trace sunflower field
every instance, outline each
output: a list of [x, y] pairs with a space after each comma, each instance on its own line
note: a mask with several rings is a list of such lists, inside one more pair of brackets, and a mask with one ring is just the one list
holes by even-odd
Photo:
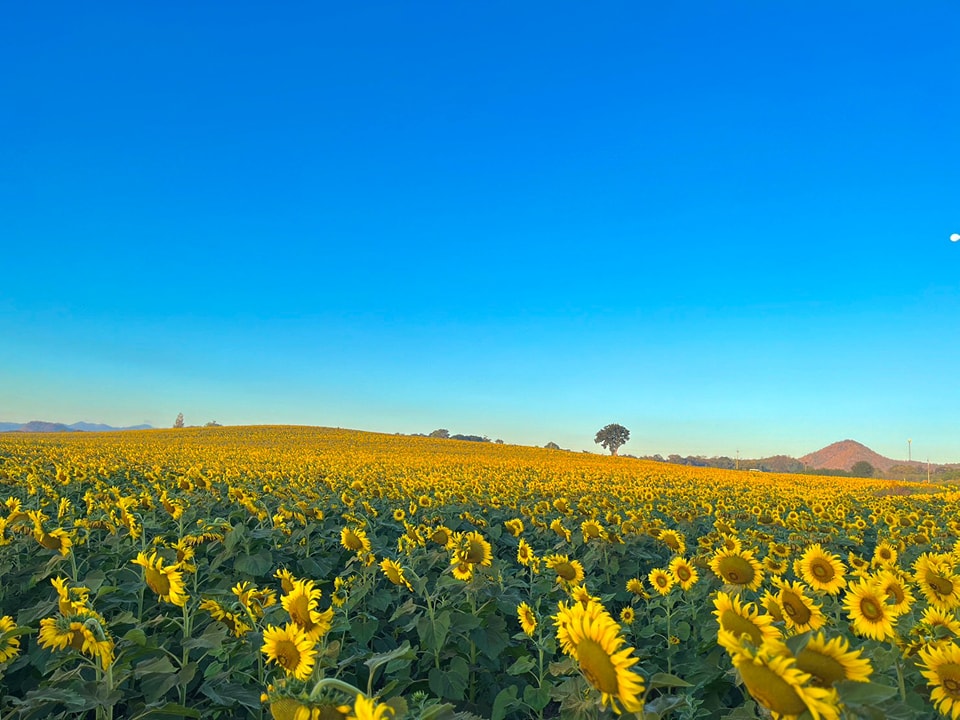
[[960, 718], [960, 493], [956, 488], [853, 479], [735, 472], [526, 447], [300, 427], [252, 427], [0, 436], [0, 718], [275, 718], [279, 720], [533, 718], [813, 718]]

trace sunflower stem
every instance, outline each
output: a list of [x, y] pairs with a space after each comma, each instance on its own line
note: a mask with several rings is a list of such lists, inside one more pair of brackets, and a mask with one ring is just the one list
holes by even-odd
[[907, 697], [906, 694], [905, 684], [901, 659], [899, 651], [897, 651], [895, 665], [897, 676], [900, 698], [902, 702], [906, 702]]

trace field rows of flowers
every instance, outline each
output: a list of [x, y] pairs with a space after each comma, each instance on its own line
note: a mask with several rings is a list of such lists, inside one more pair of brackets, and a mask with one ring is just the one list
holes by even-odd
[[294, 427], [256, 427], [85, 434], [0, 435], [0, 718], [275, 718], [279, 720], [513, 718], [814, 718], [960, 718], [960, 491], [866, 480], [732, 472], [523, 447]]

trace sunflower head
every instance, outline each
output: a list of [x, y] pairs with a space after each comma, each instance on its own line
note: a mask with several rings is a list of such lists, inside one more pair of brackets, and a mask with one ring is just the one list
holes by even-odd
[[709, 564], [712, 571], [728, 585], [758, 590], [763, 578], [763, 572], [760, 564], [750, 550], [733, 550], [723, 549], [716, 552]]

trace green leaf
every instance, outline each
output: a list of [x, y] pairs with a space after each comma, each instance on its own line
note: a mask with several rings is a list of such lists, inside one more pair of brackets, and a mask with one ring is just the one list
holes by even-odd
[[490, 659], [497, 660], [505, 649], [509, 646], [509, 634], [505, 620], [501, 615], [490, 615], [484, 616], [482, 625], [470, 632], [470, 637], [480, 651]]
[[160, 674], [175, 673], [176, 671], [169, 658], [165, 655], [152, 658], [136, 665], [134, 669], [134, 677], [140, 677], [149, 674]]
[[683, 643], [689, 640], [691, 633], [691, 627], [689, 623], [681, 621], [677, 623], [674, 629], [674, 633]]
[[523, 674], [531, 670], [536, 667], [536, 663], [530, 656], [524, 655], [516, 660], [507, 670], [507, 674], [514, 676]]
[[409, 642], [405, 641], [402, 645], [392, 651], [376, 654], [367, 659], [364, 663], [370, 670], [371, 674], [375, 672], [377, 668], [392, 661], [401, 659], [408, 660], [414, 660], [417, 654], [411, 649]]
[[528, 705], [533, 710], [539, 712], [549, 704], [550, 700], [550, 688], [546, 687], [536, 688], [530, 685], [525, 687], [523, 695], [524, 703]]
[[692, 684], [675, 675], [660, 672], [655, 674], [650, 678], [649, 685], [651, 689], [670, 687], [693, 687]]
[[518, 694], [518, 689], [516, 685], [512, 685], [501, 690], [497, 695], [494, 701], [491, 713], [490, 720], [503, 720], [508, 710], [512, 707], [517, 704]]
[[450, 628], [450, 611], [444, 611], [435, 615], [435, 621], [431, 622], [430, 618], [426, 616], [421, 617], [417, 622], [417, 630], [423, 647], [428, 650], [433, 651], [438, 651], [443, 648]]
[[237, 545], [244, 537], [245, 533], [245, 526], [239, 523], [233, 526], [230, 531], [227, 532], [224, 538], [224, 547], [227, 552], [232, 552]]
[[131, 642], [140, 647], [146, 646], [147, 642], [146, 634], [139, 628], [133, 628], [124, 634], [122, 639]]
[[896, 696], [899, 692], [896, 687], [876, 683], [849, 681], [840, 681], [835, 686], [841, 699], [845, 704], [876, 705], [884, 702]]
[[261, 552], [252, 555], [246, 554], [242, 554], [237, 557], [234, 564], [234, 569], [239, 573], [255, 576], [263, 576], [269, 573], [272, 566], [272, 558], [269, 552]]
[[442, 669], [434, 667], [429, 671], [428, 682], [430, 690], [439, 697], [457, 701], [463, 700], [469, 677], [469, 667], [466, 661], [460, 657], [454, 657], [446, 667]]
[[142, 713], [135, 716], [131, 720], [148, 720], [152, 718], [167, 718], [171, 717], [192, 718], [201, 718], [201, 713], [197, 710], [171, 702], [157, 708], [152, 708]]

